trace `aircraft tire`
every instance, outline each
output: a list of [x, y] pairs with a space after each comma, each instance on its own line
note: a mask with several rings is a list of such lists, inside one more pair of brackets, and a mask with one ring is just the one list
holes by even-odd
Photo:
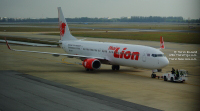
[[118, 65], [112, 65], [112, 70], [119, 70], [120, 68], [120, 66]]
[[112, 70], [115, 70], [115, 65], [112, 65]]
[[164, 81], [167, 81], [167, 79], [165, 75], [164, 77]]
[[120, 68], [120, 66], [118, 65], [116, 65], [116, 70], [119, 70]]
[[156, 74], [152, 74], [151, 77], [152, 78], [156, 78]]

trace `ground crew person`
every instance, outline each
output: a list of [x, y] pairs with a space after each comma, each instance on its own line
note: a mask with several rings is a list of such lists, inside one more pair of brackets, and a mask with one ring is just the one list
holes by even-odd
[[176, 73], [176, 77], [179, 77], [179, 73], [177, 68]]
[[174, 74], [175, 74], [175, 70], [172, 66], [172, 70], [171, 73]]

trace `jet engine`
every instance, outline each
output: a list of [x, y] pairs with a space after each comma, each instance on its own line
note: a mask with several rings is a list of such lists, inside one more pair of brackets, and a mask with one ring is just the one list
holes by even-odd
[[89, 70], [95, 69], [99, 69], [101, 65], [101, 63], [98, 59], [92, 58], [87, 58], [89, 59], [85, 59], [82, 64], [83, 64], [83, 66], [87, 69], [85, 70], [91, 69]]

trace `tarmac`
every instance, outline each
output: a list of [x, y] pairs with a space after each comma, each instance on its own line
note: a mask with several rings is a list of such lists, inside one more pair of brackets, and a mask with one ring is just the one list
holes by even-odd
[[[196, 111], [200, 110], [200, 105], [199, 107], [200, 99], [200, 73], [200, 55], [199, 53], [200, 49], [198, 44], [189, 44], [175, 43], [165, 42], [166, 49], [162, 50], [169, 59], [170, 63], [167, 67], [163, 68], [162, 72], [156, 74], [160, 76], [167, 71], [171, 71], [172, 66], [176, 69], [184, 69], [189, 71], [188, 80], [184, 83], [178, 83], [166, 82], [161, 79], [154, 79], [150, 78], [151, 70], [147, 69], [139, 69], [128, 67], [121, 67], [120, 71], [112, 71], [110, 65], [102, 65], [101, 69], [91, 72], [86, 72], [84, 68], [81, 64], [81, 61], [77, 59], [64, 57], [54, 57], [50, 55], [32, 53], [18, 52], [9, 51], [4, 43], [0, 44], [0, 70], [15, 71], [19, 73], [27, 74], [36, 77], [61, 84], [73, 87], [87, 91], [129, 102], [157, 109], [169, 111], [170, 110], [182, 111], [186, 111], [191, 110]], [[145, 45], [154, 47], [159, 48], [159, 42], [140, 41], [134, 40], [105, 39], [97, 38], [87, 38], [86, 40], [94, 41], [115, 42], [119, 43], [136, 44]], [[59, 36], [38, 35], [38, 33], [7, 33], [3, 32], [3, 36], [9, 35], [33, 38], [42, 40], [59, 39]], [[15, 49], [31, 50], [35, 50], [49, 52], [65, 53], [62, 49], [58, 48], [40, 47], [35, 47], [12, 45], [11, 47]], [[177, 54], [185, 54], [185, 50], [189, 54], [194, 56], [187, 57], [184, 55], [176, 55]], [[192, 60], [182, 60], [177, 58], [190, 58]], [[198, 53], [191, 53], [195, 51]], [[174, 58], [178, 60], [171, 60]], [[173, 56], [171, 55], [176, 54]]]
[[25, 74], [14, 71], [0, 71], [0, 110], [3, 111], [59, 111], [103, 111], [139, 111], [143, 110], [154, 111], [158, 111], [160, 110], [156, 109], [125, 101], [113, 98], [83, 90], [49, 81], [39, 78]]

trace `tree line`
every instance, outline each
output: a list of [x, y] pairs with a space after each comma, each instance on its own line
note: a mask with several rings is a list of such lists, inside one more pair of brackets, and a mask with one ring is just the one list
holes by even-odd
[[[90, 18], [86, 17], [74, 18], [67, 18], [67, 22], [174, 22], [191, 23], [200, 23], [200, 18], [198, 19], [183, 19], [183, 17], [168, 17], [152, 16], [147, 17], [139, 16], [133, 16], [129, 18], [128, 17], [114, 18], [108, 19], [110, 18]], [[47, 18], [35, 19], [29, 18], [23, 19], [7, 18], [2, 18], [0, 21], [1, 22], [58, 22], [58, 18]]]

